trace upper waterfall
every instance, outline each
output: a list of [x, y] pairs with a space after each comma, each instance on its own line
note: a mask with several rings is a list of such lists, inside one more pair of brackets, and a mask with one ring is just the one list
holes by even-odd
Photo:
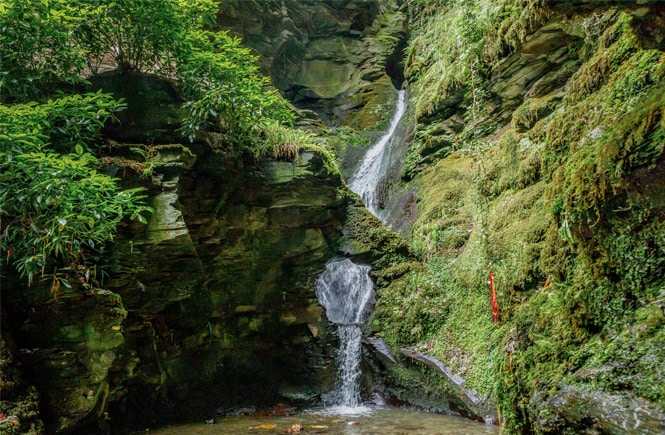
[[362, 162], [351, 178], [349, 184], [352, 191], [360, 195], [368, 210], [378, 217], [377, 190], [380, 180], [384, 176], [388, 162], [388, 156], [387, 149], [393, 135], [401, 119], [406, 111], [406, 90], [398, 90], [396, 108], [391, 118], [388, 130], [385, 133], [367, 152]]

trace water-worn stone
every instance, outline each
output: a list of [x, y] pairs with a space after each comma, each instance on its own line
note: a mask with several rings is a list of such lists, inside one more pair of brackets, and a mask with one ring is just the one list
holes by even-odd
[[400, 353], [413, 361], [417, 361], [436, 371], [439, 374], [456, 389], [460, 392], [460, 399], [466, 408], [465, 414], [475, 418], [482, 419], [489, 423], [497, 419], [496, 410], [496, 405], [492, 399], [487, 397], [479, 397], [477, 392], [473, 389], [464, 387], [465, 379], [458, 375], [453, 373], [444, 363], [433, 356], [414, 351], [413, 349], [401, 348]]
[[541, 395], [536, 395], [531, 399], [530, 403], [539, 415], [539, 423], [546, 433], [560, 433], [561, 421], [565, 421], [565, 425], [583, 433], [630, 434], [638, 433], [643, 434], [661, 434], [665, 432], [665, 415], [644, 399], [620, 395], [607, 394], [600, 391], [591, 391], [575, 386], [564, 386], [554, 395], [546, 399]]

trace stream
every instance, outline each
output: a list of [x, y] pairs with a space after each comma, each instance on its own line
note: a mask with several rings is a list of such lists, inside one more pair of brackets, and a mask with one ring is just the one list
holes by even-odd
[[334, 416], [312, 410], [286, 417], [235, 416], [221, 419], [212, 424], [201, 423], [168, 427], [143, 433], [163, 435], [198, 434], [204, 435], [221, 434], [281, 434], [288, 433], [342, 435], [390, 435], [411, 434], [432, 435], [465, 434], [471, 435], [482, 434], [499, 435], [499, 429], [495, 426], [489, 426], [460, 417], [440, 415], [399, 408], [376, 408], [366, 415], [350, 416]]

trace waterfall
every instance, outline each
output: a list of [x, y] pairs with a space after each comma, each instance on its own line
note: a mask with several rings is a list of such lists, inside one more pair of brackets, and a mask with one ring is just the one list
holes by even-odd
[[351, 413], [361, 408], [360, 391], [359, 385], [362, 335], [361, 326], [368, 318], [375, 302], [375, 296], [372, 282], [369, 276], [370, 266], [357, 265], [348, 259], [333, 259], [327, 263], [325, 272], [320, 275], [315, 284], [317, 298], [324, 307], [329, 320], [338, 325], [339, 345], [338, 357], [341, 385], [331, 396], [331, 400], [339, 413]]
[[[326, 264], [326, 271], [316, 280], [316, 294], [319, 301], [325, 308], [328, 319], [337, 325], [340, 344], [338, 355], [341, 386], [329, 396], [337, 414], [345, 414], [362, 413], [367, 411], [361, 405], [359, 384], [362, 343], [362, 335], [361, 326], [368, 318], [375, 302], [373, 284], [369, 276], [370, 267], [355, 264], [350, 259], [333, 259]], [[377, 188], [388, 166], [389, 155], [388, 148], [394, 133], [406, 109], [405, 91], [400, 89], [397, 93], [396, 109], [391, 118], [388, 130], [384, 134], [367, 152], [363, 160], [349, 182], [351, 190], [360, 195], [368, 210], [378, 217]]]
[[388, 130], [384, 134], [367, 152], [362, 162], [351, 178], [349, 185], [350, 189], [361, 197], [368, 210], [379, 218], [377, 195], [377, 190], [379, 183], [385, 172], [388, 165], [388, 146], [399, 123], [406, 110], [406, 103], [405, 90], [398, 90], [396, 108], [391, 118]]

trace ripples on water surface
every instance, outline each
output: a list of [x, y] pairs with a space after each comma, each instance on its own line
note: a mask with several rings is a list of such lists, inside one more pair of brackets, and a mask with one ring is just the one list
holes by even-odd
[[372, 410], [361, 406], [366, 415], [329, 415], [331, 410], [311, 411], [289, 417], [265, 417], [253, 416], [221, 417], [213, 424], [202, 423], [169, 427], [149, 431], [149, 433], [162, 435], [199, 434], [207, 435], [218, 434], [283, 434], [293, 427], [302, 426], [301, 434], [351, 435], [406, 434], [436, 435], [459, 434], [499, 434], [499, 429], [495, 426], [489, 426], [462, 418], [393, 408]]

